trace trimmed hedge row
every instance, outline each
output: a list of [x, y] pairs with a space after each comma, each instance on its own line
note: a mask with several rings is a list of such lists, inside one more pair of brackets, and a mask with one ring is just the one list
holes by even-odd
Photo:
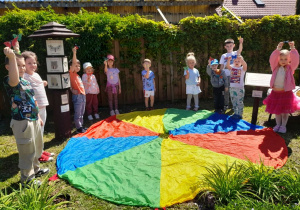
[[[288, 40], [294, 40], [296, 44], [296, 48], [299, 48], [300, 38], [300, 16], [296, 15], [294, 16], [282, 17], [278, 15], [271, 16], [267, 16], [261, 19], [247, 20], [241, 25], [234, 19], [219, 16], [195, 17], [191, 16], [181, 20], [178, 26], [173, 25], [168, 26], [161, 22], [157, 22], [146, 19], [138, 15], [130, 15], [123, 17], [109, 13], [104, 9], [96, 13], [83, 10], [76, 14], [71, 13], [67, 15], [57, 14], [49, 7], [39, 11], [23, 10], [16, 8], [12, 10], [8, 10], [5, 15], [0, 17], [0, 39], [2, 43], [12, 38], [12, 34], [22, 33], [21, 50], [27, 49], [36, 52], [39, 58], [40, 66], [40, 75], [46, 76], [46, 67], [45, 63], [46, 51], [44, 39], [32, 39], [27, 37], [47, 22], [54, 21], [66, 25], [66, 27], [76, 33], [80, 34], [80, 38], [67, 38], [65, 42], [65, 54], [71, 58], [71, 49], [75, 43], [80, 46], [79, 60], [92, 62], [98, 72], [102, 67], [103, 59], [112, 49], [113, 40], [119, 40], [120, 44], [120, 68], [124, 67], [134, 70], [134, 65], [139, 65], [142, 59], [141, 50], [141, 39], [145, 40], [143, 46], [146, 56], [155, 59], [161, 58], [162, 64], [170, 64], [176, 62], [176, 67], [173, 71], [182, 71], [182, 67], [185, 65], [184, 60], [186, 53], [190, 51], [194, 51], [198, 61], [197, 66], [202, 76], [206, 75], [205, 71], [209, 55], [219, 59], [221, 54], [225, 52], [223, 45], [224, 40], [231, 37], [237, 41], [238, 36], [244, 37], [244, 47], [243, 54], [245, 59], [248, 64], [249, 71], [256, 72], [269, 72], [269, 64], [268, 60], [271, 53], [276, 47], [278, 42]], [[0, 75], [1, 76], [0, 83], [7, 73], [4, 69], [4, 57], [2, 49], [0, 55], [2, 59]], [[173, 52], [173, 61], [170, 60], [170, 53]], [[4, 87], [1, 85], [0, 90]]]

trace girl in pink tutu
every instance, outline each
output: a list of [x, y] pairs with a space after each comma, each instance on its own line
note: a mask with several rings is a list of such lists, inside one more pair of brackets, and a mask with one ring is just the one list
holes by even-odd
[[286, 133], [286, 125], [288, 120], [289, 114], [294, 112], [300, 108], [300, 101], [294, 94], [292, 90], [295, 89], [295, 82], [293, 74], [298, 66], [299, 62], [299, 56], [298, 52], [295, 48], [293, 40], [289, 44], [291, 50], [289, 51], [285, 49], [281, 50], [284, 43], [282, 42], [279, 43], [276, 50], [271, 54], [269, 62], [270, 62], [272, 73], [271, 81], [270, 82], [270, 86], [272, 89], [271, 93], [263, 102], [266, 106], [266, 112], [271, 114], [275, 114], [276, 118], [276, 125], [273, 129], [275, 132]]

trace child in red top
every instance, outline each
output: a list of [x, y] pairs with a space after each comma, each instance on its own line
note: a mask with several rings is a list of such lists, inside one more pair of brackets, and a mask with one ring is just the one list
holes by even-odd
[[85, 109], [86, 99], [84, 86], [80, 76], [76, 73], [80, 71], [80, 61], [76, 58], [77, 47], [72, 48], [73, 53], [73, 57], [72, 62], [70, 66], [70, 72], [69, 70], [70, 78], [72, 95], [72, 99], [74, 106], [74, 120], [77, 131], [77, 133], [83, 133], [87, 130], [83, 128], [83, 118]]

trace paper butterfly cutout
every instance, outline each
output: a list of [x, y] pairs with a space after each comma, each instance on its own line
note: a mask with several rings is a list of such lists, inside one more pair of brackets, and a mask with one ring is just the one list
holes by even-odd
[[73, 46], [76, 47], [76, 51], [77, 50], [81, 47], [76, 44]]
[[16, 35], [17, 34], [13, 34], [14, 39], [17, 38], [18, 38], [18, 41], [21, 41], [22, 37], [22, 34]]
[[69, 77], [68, 79], [68, 77], [64, 78], [66, 77], [63, 77], [65, 83], [68, 84]]
[[17, 34], [13, 34], [14, 39], [10, 41], [4, 42], [4, 44], [5, 46], [10, 48], [15, 46], [17, 42], [17, 41], [21, 41], [22, 35], [23, 34], [15, 35]]
[[55, 47], [51, 45], [49, 45], [50, 50], [55, 52], [61, 48], [61, 45], [55, 46]]

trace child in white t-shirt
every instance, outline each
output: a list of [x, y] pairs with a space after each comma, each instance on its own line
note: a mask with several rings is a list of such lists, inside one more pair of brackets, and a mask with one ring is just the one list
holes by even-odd
[[[46, 121], [47, 115], [46, 108], [49, 104], [46, 93], [45, 88], [46, 85], [47, 87], [47, 81], [41, 79], [40, 74], [36, 73], [37, 69], [37, 63], [38, 65], [37, 57], [35, 53], [31, 51], [24, 51], [22, 54], [25, 60], [26, 71], [24, 75], [24, 78], [29, 81], [34, 91], [37, 102], [37, 103], [39, 110], [39, 114], [44, 124], [41, 126], [42, 136], [44, 132], [44, 128]], [[50, 153], [45, 151], [43, 151], [42, 155], [39, 159], [40, 162], [48, 162], [53, 160], [52, 156], [54, 156], [54, 153]]]
[[230, 61], [233, 59], [229, 56], [227, 64], [226, 68], [231, 71], [230, 72], [230, 92], [231, 100], [233, 107], [234, 113], [233, 117], [237, 119], [242, 119], [244, 105], [243, 102], [245, 93], [244, 84], [244, 79], [245, 73], [247, 70], [247, 64], [244, 60], [242, 56], [236, 56], [238, 57], [234, 60], [233, 65], [230, 65]]
[[[237, 56], [241, 55], [242, 50], [243, 46], [243, 38], [239, 38], [239, 47], [238, 51], [233, 51], [234, 47], [235, 47], [234, 40], [232, 39], [226, 39], [224, 43], [224, 48], [228, 51], [221, 56], [219, 64], [220, 64], [220, 70], [223, 70], [223, 68], [225, 72], [227, 77], [227, 81], [230, 81], [230, 72], [226, 67], [227, 61], [230, 56], [232, 58], [230, 62], [231, 66], [233, 63], [233, 62], [237, 57]], [[227, 108], [228, 110], [229, 102], [229, 91], [227, 90], [225, 90], [224, 95], [224, 112]]]

